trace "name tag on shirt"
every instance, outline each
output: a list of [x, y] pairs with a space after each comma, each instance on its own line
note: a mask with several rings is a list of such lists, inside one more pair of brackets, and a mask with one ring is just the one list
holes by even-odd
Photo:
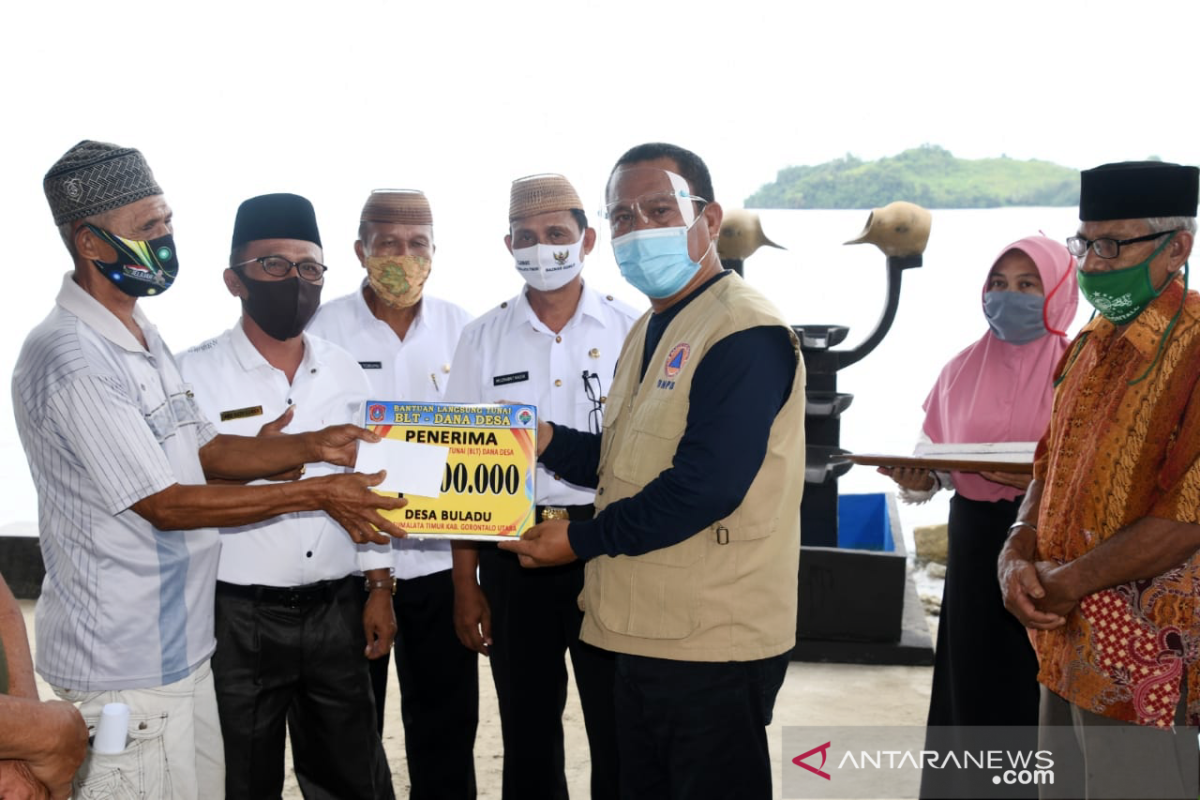
[[223, 422], [263, 415], [263, 408], [260, 404], [259, 406], [248, 407], [244, 408], [224, 411], [220, 412], [220, 420]]
[[360, 361], [359, 364], [361, 368], [365, 370], [370, 369], [382, 369], [382, 363], [377, 361]]
[[529, 374], [527, 370], [522, 372], [512, 373], [504, 375], [493, 376], [493, 386], [500, 386], [529, 380]]

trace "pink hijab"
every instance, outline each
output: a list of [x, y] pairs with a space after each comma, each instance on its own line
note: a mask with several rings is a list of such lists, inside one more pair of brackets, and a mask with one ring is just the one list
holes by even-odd
[[[1036, 264], [1045, 290], [1043, 321], [1049, 333], [1033, 341], [1019, 345], [1002, 341], [990, 330], [947, 363], [925, 402], [926, 418], [922, 429], [934, 443], [972, 443], [1038, 441], [1044, 433], [1051, 414], [1054, 369], [1069, 344], [1065, 330], [1075, 317], [1078, 301], [1075, 258], [1069, 254], [1065, 246], [1043, 236], [1030, 236], [1006, 246], [988, 268], [988, 276], [998, 260], [1011, 250], [1021, 250]], [[957, 472], [953, 474], [956, 490], [967, 498], [981, 501], [1012, 500], [1022, 491], [986, 480], [977, 474]]]

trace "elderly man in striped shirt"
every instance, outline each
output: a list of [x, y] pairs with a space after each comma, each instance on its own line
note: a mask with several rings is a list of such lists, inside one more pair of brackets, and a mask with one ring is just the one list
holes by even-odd
[[306, 462], [354, 465], [358, 440], [375, 440], [374, 434], [349, 424], [305, 434], [262, 438], [218, 434], [202, 415], [169, 350], [136, 302], [168, 290], [178, 272], [169, 206], [138, 150], [86, 140], [70, 149], [47, 173], [43, 187], [72, 262], [52, 312], [27, 338], [12, 377], [16, 422], [38, 492], [40, 540], [47, 573], [37, 611], [37, 669], [61, 698], [74, 702], [91, 725], [107, 702], [123, 702], [131, 708], [127, 747], [116, 755], [90, 752], [76, 777], [76, 793], [171, 798], [223, 798], [224, 760], [210, 665], [214, 644], [213, 606], [219, 543], [215, 527], [248, 524], [288, 512], [325, 510], [357, 541], [388, 541], [382, 533], [404, 535], [376, 511], [404, 505], [369, 491], [383, 476], [351, 473], [256, 486], [236, 485], [258, 477], [298, 474]]

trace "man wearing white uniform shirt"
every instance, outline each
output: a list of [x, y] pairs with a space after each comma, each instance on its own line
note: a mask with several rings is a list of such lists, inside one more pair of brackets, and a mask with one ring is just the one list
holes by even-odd
[[[447, 399], [462, 403], [510, 401], [537, 405], [539, 417], [568, 416], [578, 426], [599, 431], [604, 394], [614, 372], [617, 354], [637, 314], [630, 307], [583, 284], [582, 263], [595, 244], [595, 231], [588, 226], [576, 191], [562, 175], [544, 174], [513, 181], [510, 199], [510, 233], [504, 240], [526, 285], [524, 291], [467, 326], [457, 349]], [[613, 719], [613, 661], [611, 655], [578, 641], [582, 615], [576, 602], [584, 581], [580, 564], [542, 572], [522, 570], [513, 554], [500, 552], [493, 545], [455, 544], [455, 624], [463, 644], [489, 656], [500, 707], [505, 754], [502, 795], [506, 798], [566, 798], [562, 721], [567, 682], [564, 654], [569, 650], [584, 714], [592, 761], [591, 798], [617, 797], [616, 744]], [[567, 483], [539, 465], [535, 483], [539, 519], [591, 518], [593, 491]]]
[[[216, 598], [217, 646], [213, 666], [226, 752], [226, 795], [230, 798], [278, 797], [282, 789], [285, 723], [291, 735], [296, 776], [306, 797], [393, 798], [390, 773], [377, 730], [366, 657], [385, 653], [392, 641], [390, 554], [355, 545], [326, 513], [288, 514], [253, 525], [223, 529]], [[274, 194], [248, 199], [238, 209], [225, 285], [241, 301], [243, 314], [233, 328], [179, 356], [180, 371], [194, 385], [204, 414], [221, 432], [249, 436], [287, 431], [303, 431], [360, 420], [369, 389], [360, 368], [343, 349], [301, 331], [317, 308], [324, 279], [320, 238], [312, 204], [295, 194]], [[372, 595], [382, 599], [363, 608], [361, 568]], [[318, 463], [308, 471], [324, 475], [342, 469]]]
[[[376, 190], [369, 196], [361, 212], [355, 251], [367, 274], [359, 290], [323, 305], [307, 330], [336, 343], [352, 354], [369, 383], [373, 400], [422, 402], [443, 400], [455, 346], [471, 315], [457, 305], [423, 293], [435, 252], [431, 207], [423, 193], [413, 190]], [[396, 668], [400, 688], [404, 739], [413, 800], [432, 797], [474, 798], [476, 793], [473, 749], [478, 717], [478, 656], [460, 646], [453, 629], [453, 593], [449, 542], [399, 538], [392, 543], [397, 587], [394, 597]], [[388, 656], [370, 663], [381, 735], [387, 684]]]

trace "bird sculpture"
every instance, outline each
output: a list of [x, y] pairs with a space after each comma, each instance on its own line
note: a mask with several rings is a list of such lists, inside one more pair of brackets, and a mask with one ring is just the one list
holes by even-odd
[[718, 257], [722, 260], [742, 261], [758, 250], [762, 246], [786, 249], [770, 240], [764, 233], [759, 215], [755, 212], [742, 209], [731, 209], [725, 211], [717, 244]]
[[921, 255], [927, 245], [931, 226], [931, 213], [924, 208], [907, 201], [897, 201], [872, 211], [863, 230], [858, 237], [844, 244], [874, 243], [887, 257], [901, 257]]

